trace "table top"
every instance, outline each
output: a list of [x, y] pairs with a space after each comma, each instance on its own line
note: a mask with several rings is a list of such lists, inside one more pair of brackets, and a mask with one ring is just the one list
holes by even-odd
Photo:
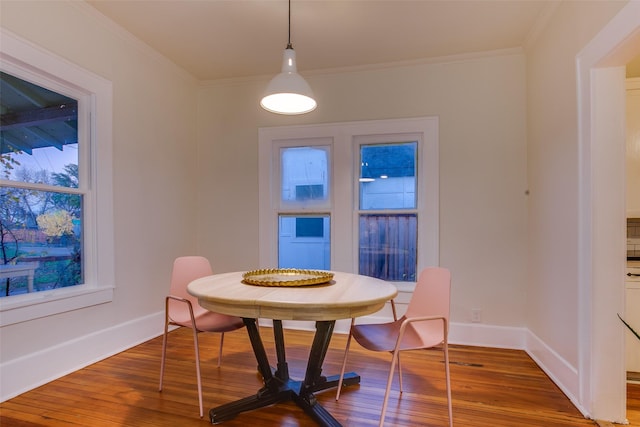
[[210, 311], [247, 318], [263, 318], [281, 320], [301, 320], [322, 321], [344, 319], [362, 316], [376, 312], [383, 308], [384, 304], [397, 295], [397, 288], [392, 284], [376, 278], [343, 272], [334, 272], [333, 280], [325, 284], [306, 286], [258, 286], [244, 283], [242, 278], [243, 272], [234, 272], [212, 275], [195, 280], [188, 285], [188, 292], [198, 298], [200, 305]]

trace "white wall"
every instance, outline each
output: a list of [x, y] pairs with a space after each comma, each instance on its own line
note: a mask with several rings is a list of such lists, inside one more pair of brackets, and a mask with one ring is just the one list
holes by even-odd
[[[598, 395], [592, 395], [588, 385], [593, 372], [588, 364], [589, 353], [592, 349], [582, 344], [590, 340], [589, 336], [580, 336], [581, 331], [593, 332], [588, 324], [590, 317], [582, 316], [580, 303], [582, 294], [589, 285], [581, 274], [580, 254], [589, 251], [587, 237], [578, 235], [582, 215], [579, 194], [582, 189], [589, 190], [591, 183], [579, 180], [588, 164], [581, 164], [581, 148], [579, 144], [577, 76], [576, 57], [598, 32], [624, 6], [626, 2], [561, 2], [544, 30], [527, 52], [528, 100], [528, 176], [531, 192], [529, 210], [529, 259], [527, 293], [527, 324], [530, 334], [529, 349], [534, 358], [541, 363], [580, 409], [589, 414], [597, 403]], [[594, 309], [604, 300], [597, 299], [585, 310]], [[609, 362], [594, 360], [593, 370]], [[597, 414], [606, 417], [615, 414], [617, 410]], [[615, 313], [610, 313], [611, 322], [615, 321]], [[618, 351], [611, 346], [610, 352]]]
[[[481, 308], [484, 324], [510, 331], [527, 328], [571, 375], [578, 363], [577, 337], [578, 165], [575, 56], [625, 2], [563, 2], [526, 57], [518, 50], [405, 67], [307, 76], [318, 97], [319, 109], [303, 117], [281, 117], [262, 111], [257, 102], [270, 77], [198, 85], [191, 77], [95, 16], [95, 12], [80, 2], [54, 1], [40, 2], [6, 1], [0, 3], [1, 26], [114, 82], [114, 201], [117, 287], [113, 303], [3, 328], [0, 332], [0, 369], [37, 370], [38, 379], [30, 383], [8, 384], [2, 377], [2, 399], [159, 333], [160, 310], [173, 257], [195, 251], [210, 257], [216, 271], [248, 270], [258, 263], [258, 186], [257, 131], [258, 127], [438, 115], [440, 120], [441, 210], [441, 264], [453, 271], [452, 321], [458, 325], [470, 322], [471, 308]], [[475, 341], [474, 330], [468, 329], [464, 341]]]
[[441, 190], [440, 263], [453, 271], [452, 318], [454, 322], [470, 322], [472, 308], [481, 308], [485, 324], [512, 327], [525, 326], [526, 240], [526, 185], [525, 63], [523, 54], [519, 50], [496, 53], [483, 57], [462, 59], [407, 67], [332, 74], [305, 75], [318, 97], [318, 109], [308, 115], [295, 117], [278, 116], [261, 110], [258, 101], [269, 78], [206, 84], [201, 91], [198, 110], [200, 127], [199, 152], [204, 166], [199, 171], [201, 183], [198, 212], [201, 231], [199, 245], [215, 264], [214, 268], [227, 271], [255, 268], [258, 263], [258, 222], [257, 127], [439, 115]]
[[195, 186], [196, 143], [196, 103], [197, 81], [137, 41], [114, 29], [88, 6], [80, 2], [54, 1], [2, 1], [0, 5], [1, 24], [3, 28], [113, 82], [113, 162], [115, 266], [115, 293], [113, 302], [59, 315], [4, 327], [0, 331], [0, 401], [161, 333], [163, 321], [161, 314], [172, 261], [176, 255], [195, 252], [195, 193], [189, 189]]

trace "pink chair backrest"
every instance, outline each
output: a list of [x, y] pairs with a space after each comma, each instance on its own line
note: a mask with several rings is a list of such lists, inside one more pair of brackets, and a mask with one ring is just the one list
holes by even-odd
[[[187, 299], [192, 303], [195, 313], [206, 311], [199, 306], [197, 298], [191, 295], [187, 291], [187, 285], [193, 280], [214, 274], [207, 258], [200, 256], [185, 256], [175, 259], [172, 272], [170, 291], [170, 295]], [[182, 310], [185, 304], [175, 304], [170, 301], [172, 308], [182, 306]]]
[[448, 322], [450, 307], [450, 295], [451, 275], [449, 270], [441, 267], [427, 267], [420, 272], [416, 286], [406, 312], [406, 317], [436, 316], [444, 316]]

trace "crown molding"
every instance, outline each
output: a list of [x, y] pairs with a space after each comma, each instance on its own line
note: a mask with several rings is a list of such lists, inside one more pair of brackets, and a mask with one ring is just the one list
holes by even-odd
[[124, 41], [127, 45], [135, 48], [150, 58], [174, 70], [180, 77], [192, 81], [199, 81], [195, 76], [166, 57], [136, 36], [128, 31], [118, 24], [84, 1], [69, 1], [69, 4], [74, 7], [89, 18], [96, 21], [101, 25], [110, 33]]
[[[392, 69], [406, 68], [429, 65], [466, 62], [502, 56], [519, 55], [524, 54], [523, 47], [515, 47], [495, 50], [469, 53], [411, 60], [372, 64], [358, 66], [309, 70], [300, 73], [306, 78], [311, 77], [352, 73], [368, 72]], [[260, 75], [244, 77], [209, 80], [200, 80], [200, 86], [207, 87], [234, 86], [249, 83], [258, 82], [263, 83], [274, 77], [273, 74], [268, 75]]]

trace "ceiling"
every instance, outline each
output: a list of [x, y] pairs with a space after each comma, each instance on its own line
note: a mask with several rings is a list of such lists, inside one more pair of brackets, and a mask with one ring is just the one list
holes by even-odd
[[[522, 47], [533, 39], [557, 3], [552, 0], [293, 0], [291, 6], [291, 40], [297, 52], [299, 72], [353, 69], [382, 64], [424, 61], [429, 59]], [[288, 34], [288, 0], [86, 0], [90, 5], [200, 80], [209, 80], [273, 75], [280, 71], [282, 52], [286, 46]], [[77, 107], [71, 99], [3, 73], [0, 77], [0, 154], [18, 150], [29, 153], [35, 148], [54, 145], [59, 148], [77, 142]], [[627, 77], [640, 77], [640, 55], [627, 65]]]
[[[291, 5], [291, 41], [296, 52], [299, 71], [331, 70], [410, 61], [422, 61], [426, 59], [521, 47], [533, 36], [554, 2], [544, 0], [292, 0]], [[282, 0], [87, 0], [90, 5], [200, 80], [211, 80], [276, 74], [280, 70], [283, 50], [286, 46], [288, 34], [288, 1]]]

